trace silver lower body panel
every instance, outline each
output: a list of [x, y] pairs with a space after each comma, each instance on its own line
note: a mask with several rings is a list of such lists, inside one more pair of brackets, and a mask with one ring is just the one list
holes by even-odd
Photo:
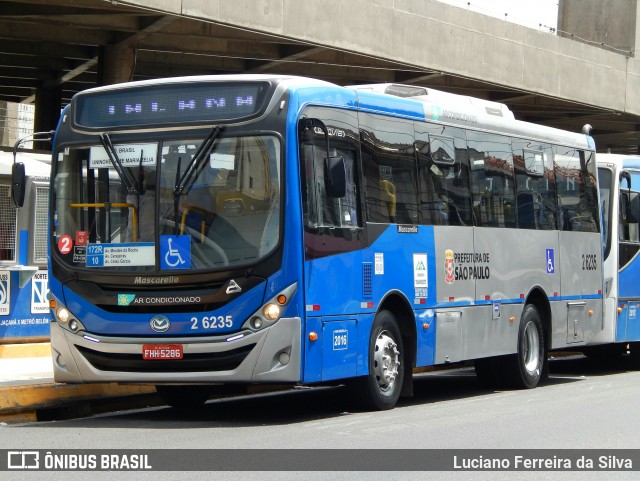
[[[51, 340], [55, 382], [69, 383], [102, 382], [197, 383], [279, 383], [298, 382], [301, 378], [301, 318], [282, 318], [273, 325], [258, 332], [247, 332], [239, 339], [227, 341], [232, 336], [156, 338], [127, 338], [90, 335], [90, 339], [85, 338], [83, 333], [75, 334], [62, 328], [55, 322], [51, 322]], [[179, 344], [183, 346], [184, 357], [190, 364], [177, 365], [182, 361], [142, 361], [142, 347], [146, 344]], [[159, 362], [168, 367], [163, 370]]]

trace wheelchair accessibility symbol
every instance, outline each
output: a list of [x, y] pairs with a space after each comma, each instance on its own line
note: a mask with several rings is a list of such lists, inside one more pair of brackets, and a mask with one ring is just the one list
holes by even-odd
[[161, 269], [187, 269], [191, 267], [190, 242], [190, 236], [186, 235], [181, 236], [167, 235], [162, 235], [160, 238], [160, 250], [161, 260], [160, 258]]
[[555, 264], [554, 253], [554, 249], [546, 249], [546, 270], [548, 274], [552, 274], [555, 273]]

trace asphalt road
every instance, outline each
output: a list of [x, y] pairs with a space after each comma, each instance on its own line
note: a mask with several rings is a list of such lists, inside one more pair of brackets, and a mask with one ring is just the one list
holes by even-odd
[[[228, 480], [365, 479], [369, 480], [480, 479], [626, 480], [640, 479], [640, 460], [634, 471], [521, 471], [461, 472], [408, 471], [410, 465], [397, 472], [374, 471], [360, 472], [351, 470], [360, 465], [349, 460], [349, 456], [368, 455], [372, 452], [347, 450], [376, 450], [377, 463], [385, 459], [392, 466], [411, 449], [428, 450], [443, 449], [462, 450], [471, 457], [478, 456], [477, 449], [548, 449], [552, 456], [562, 457], [565, 449], [590, 450], [591, 455], [609, 450], [634, 449], [640, 453], [640, 372], [631, 371], [625, 359], [613, 366], [599, 366], [584, 358], [552, 360], [550, 379], [534, 390], [498, 391], [486, 389], [479, 384], [470, 368], [416, 375], [415, 380], [415, 397], [401, 401], [394, 410], [383, 412], [351, 412], [342, 388], [298, 389], [292, 391], [210, 401], [201, 410], [182, 412], [166, 407], [112, 413], [80, 419], [0, 426], [0, 448], [13, 450], [78, 449], [183, 449], [192, 454], [194, 467], [198, 467], [198, 453], [211, 453], [225, 456], [223, 449], [273, 449], [269, 456], [282, 456], [283, 462], [291, 461], [293, 449], [335, 449], [349, 454], [346, 458], [325, 453], [327, 469], [340, 469], [332, 472], [269, 471], [179, 472], [117, 473], [117, 479], [205, 479]], [[87, 479], [87, 473], [10, 472], [10, 479]], [[260, 451], [247, 454], [247, 466], [262, 466]], [[114, 474], [93, 472], [90, 479], [113, 479]], [[167, 452], [179, 464], [186, 452]], [[322, 464], [312, 457], [311, 465]]]

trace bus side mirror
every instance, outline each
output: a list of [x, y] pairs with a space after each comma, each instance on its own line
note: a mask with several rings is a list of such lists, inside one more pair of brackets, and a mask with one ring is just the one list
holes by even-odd
[[346, 194], [346, 171], [344, 159], [342, 156], [331, 156], [325, 159], [325, 188], [327, 196], [333, 198], [343, 198]]
[[12, 200], [16, 208], [23, 207], [24, 203], [25, 194], [26, 188], [26, 180], [25, 167], [22, 162], [15, 162], [12, 167], [12, 179], [11, 190]]
[[640, 195], [635, 192], [631, 192], [629, 198], [629, 200], [626, 206], [626, 217], [628, 223], [640, 223]]

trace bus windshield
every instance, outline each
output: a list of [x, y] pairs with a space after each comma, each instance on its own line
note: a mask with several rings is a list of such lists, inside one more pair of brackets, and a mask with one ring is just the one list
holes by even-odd
[[280, 146], [278, 138], [270, 135], [232, 136], [219, 135], [197, 160], [193, 158], [206, 138], [193, 138], [150, 141], [114, 140], [90, 145], [65, 147], [57, 153], [54, 180], [54, 249], [66, 264], [78, 268], [109, 268], [117, 271], [150, 272], [161, 270], [202, 270], [223, 269], [253, 263], [273, 250], [279, 240]]

